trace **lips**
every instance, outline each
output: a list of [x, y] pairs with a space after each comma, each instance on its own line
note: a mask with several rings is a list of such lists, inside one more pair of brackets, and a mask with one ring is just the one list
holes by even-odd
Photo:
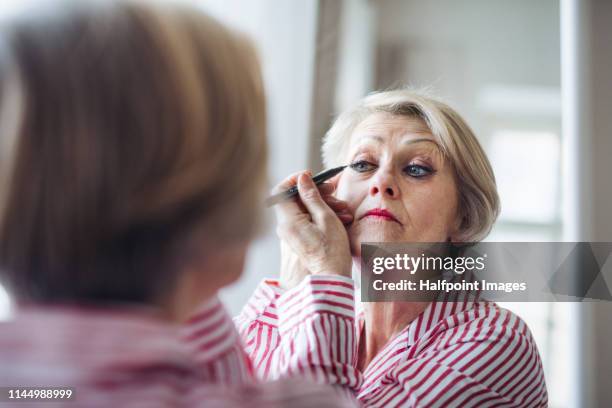
[[396, 222], [401, 225], [401, 224], [397, 218], [389, 211], [385, 209], [380, 208], [376, 208], [368, 211], [360, 218], [362, 219], [368, 217], [377, 217]]

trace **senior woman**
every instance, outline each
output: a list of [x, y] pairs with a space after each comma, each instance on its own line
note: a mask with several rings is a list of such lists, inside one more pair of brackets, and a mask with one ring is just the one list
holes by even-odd
[[[323, 305], [340, 317], [351, 312], [354, 290], [351, 269], [358, 270], [360, 263], [360, 243], [367, 242], [448, 242], [458, 245], [484, 239], [497, 216], [499, 205], [493, 172], [483, 150], [465, 121], [449, 106], [423, 94], [406, 90], [395, 90], [369, 95], [353, 108], [341, 114], [327, 134], [322, 148], [325, 166], [352, 165], [327, 185], [315, 189], [308, 172], [293, 175], [278, 185], [278, 192], [297, 182], [301, 200], [287, 201], [277, 206], [282, 255], [280, 280], [265, 280], [236, 320], [259, 375], [264, 378], [274, 378], [285, 371], [286, 356], [277, 354], [286, 342], [283, 331], [277, 329], [278, 323], [291, 318], [278, 303], [294, 298]], [[348, 327], [343, 320], [319, 322], [320, 333], [311, 336], [310, 345], [331, 340], [328, 333], [339, 332], [341, 341], [333, 345], [331, 355], [320, 355], [314, 361], [295, 355], [309, 375], [309, 365], [323, 361], [327, 371], [312, 376], [321, 380], [331, 377], [350, 383], [356, 374], [361, 382], [357, 397], [367, 405], [386, 407], [473, 406], [547, 406], [547, 396], [541, 361], [534, 341], [525, 323], [511, 312], [486, 301], [380, 302], [364, 303], [362, 312], [354, 327]], [[335, 354], [352, 356], [353, 372], [334, 365]], [[353, 330], [357, 333], [357, 341], [342, 338]]]
[[[358, 384], [327, 381], [337, 389], [297, 381], [257, 384], [235, 328], [215, 295], [219, 289], [240, 277], [248, 243], [255, 231], [257, 215], [265, 181], [265, 104], [258, 62], [248, 41], [196, 10], [183, 5], [135, 1], [78, 2], [54, 2], [15, 18], [2, 27], [0, 47], [0, 279], [18, 303], [12, 319], [0, 323], [0, 401], [25, 407], [45, 399], [76, 407], [311, 406], [346, 406], [350, 401], [339, 396]], [[291, 328], [297, 340], [312, 329], [310, 321], [296, 321]], [[330, 352], [328, 344], [302, 351], [307, 355]], [[336, 356], [335, 364], [346, 364], [347, 356]], [[321, 310], [314, 314], [324, 319], [328, 312]]]

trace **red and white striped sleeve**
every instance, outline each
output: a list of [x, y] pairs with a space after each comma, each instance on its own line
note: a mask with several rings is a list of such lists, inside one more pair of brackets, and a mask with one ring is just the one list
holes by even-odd
[[263, 383], [258, 383], [252, 376], [253, 372], [251, 362], [243, 349], [240, 337], [231, 319], [217, 298], [215, 298], [199, 307], [197, 312], [188, 322], [182, 334], [188, 345], [193, 348], [197, 364], [201, 371], [202, 381], [183, 396], [186, 400], [185, 406], [228, 407], [289, 407], [294, 408], [309, 407], [313, 404], [322, 407], [338, 408], [347, 407], [356, 407], [358, 404], [353, 395], [345, 391], [339, 392], [338, 388], [321, 386], [312, 382], [298, 379], [285, 379]]
[[270, 379], [271, 361], [275, 351], [281, 342], [278, 327], [278, 320], [277, 299], [286, 291], [281, 288], [276, 280], [264, 280], [259, 285], [238, 316], [233, 319], [244, 344], [246, 352], [252, 362], [254, 371], [257, 377], [261, 379]]
[[296, 287], [281, 295], [277, 300], [280, 342], [272, 361], [273, 377], [283, 376], [287, 373], [298, 373], [321, 383], [342, 384], [357, 391], [362, 382], [362, 376], [356, 369], [357, 351], [355, 321], [354, 283], [352, 279], [338, 276], [308, 276]]
[[240, 337], [236, 330], [230, 317], [217, 297], [198, 307], [196, 312], [182, 329], [182, 337], [193, 350], [196, 361], [202, 372], [202, 377], [205, 382], [217, 384], [250, 384], [253, 380], [253, 369], [250, 361], [243, 348]]
[[534, 341], [526, 325], [516, 315], [493, 304], [484, 304], [451, 317], [450, 321], [437, 326], [430, 335], [425, 336], [407, 350], [405, 359], [388, 371], [372, 387], [365, 384], [358, 397], [364, 405], [379, 407], [446, 407], [450, 406], [473, 407], [536, 407], [547, 406], [547, 393], [539, 355]]
[[338, 394], [337, 390], [329, 386], [324, 386], [307, 381], [296, 379], [284, 379], [250, 386], [230, 387], [207, 386], [196, 388], [190, 392], [182, 406], [189, 407], [224, 408], [274, 408], [309, 408], [313, 407], [322, 408], [355, 408], [361, 405], [352, 397]]
[[285, 292], [266, 283], [258, 289], [236, 321], [247, 347], [247, 351], [254, 363], [254, 368], [260, 378], [270, 379], [299, 376], [308, 378], [320, 383], [341, 385], [352, 390], [357, 390], [362, 382], [362, 375], [355, 369], [357, 354], [355, 319], [354, 284], [352, 279], [338, 276], [308, 276], [296, 287]]

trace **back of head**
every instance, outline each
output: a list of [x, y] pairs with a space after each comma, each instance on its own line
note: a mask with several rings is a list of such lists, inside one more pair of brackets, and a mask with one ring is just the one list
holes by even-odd
[[253, 232], [265, 176], [265, 105], [258, 63], [248, 41], [191, 7], [140, 1], [109, 1], [101, 2], [76, 2], [17, 18], [3, 27], [0, 57], [1, 104], [0, 117], [0, 279], [20, 299], [32, 301], [111, 302], [122, 301], [151, 302], [176, 282], [184, 244], [198, 231], [209, 231], [210, 241], [220, 245], [248, 238]]

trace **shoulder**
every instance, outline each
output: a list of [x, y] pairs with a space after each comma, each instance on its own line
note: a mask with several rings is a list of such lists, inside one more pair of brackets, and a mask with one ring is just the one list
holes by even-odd
[[[481, 301], [472, 303], [468, 305], [440, 304], [434, 307], [441, 309], [439, 312], [444, 315], [432, 329], [430, 335], [437, 335], [448, 334], [448, 332], [453, 332], [461, 331], [464, 338], [473, 335], [480, 337], [487, 334], [487, 337], [497, 337], [505, 333], [514, 333], [531, 338], [531, 334], [527, 325], [519, 316], [507, 309], [500, 307], [496, 303], [487, 301]], [[446, 312], [443, 309], [452, 309]]]
[[[516, 314], [491, 302], [477, 302], [465, 307], [458, 306], [456, 311], [439, 312], [445, 315], [425, 333], [417, 339], [411, 351], [411, 357], [425, 354], [429, 355], [443, 352], [462, 353], [472, 358], [491, 357], [497, 363], [510, 360], [499, 359], [499, 357], [517, 353], [527, 358], [533, 358], [537, 366], [541, 365], [539, 354], [535, 341], [526, 323]], [[453, 305], [446, 304], [436, 306], [444, 308], [453, 307]]]
[[[450, 314], [440, 320], [410, 348], [407, 364], [417, 361], [422, 362], [424, 369], [433, 373], [443, 371], [447, 376], [454, 372], [456, 383], [473, 390], [479, 388], [482, 395], [489, 395], [485, 400], [497, 400], [513, 404], [518, 402], [518, 406], [532, 405], [546, 400], [546, 388], [542, 363], [536, 344], [527, 325], [518, 315], [491, 302], [479, 302]], [[473, 406], [466, 401], [465, 406]]]

